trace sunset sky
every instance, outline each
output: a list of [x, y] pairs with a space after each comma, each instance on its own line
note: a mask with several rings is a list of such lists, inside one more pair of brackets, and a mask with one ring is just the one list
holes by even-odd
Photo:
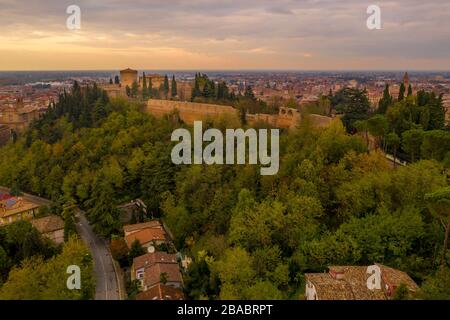
[[[327, 0], [228, 0], [138, 0], [134, 1], [112, 0], [81, 1], [73, 0], [0, 0], [0, 70], [57, 70], [118, 69], [126, 67], [141, 69], [196, 69], [200, 70], [217, 69], [274, 69], [319, 70], [367, 69], [390, 70], [450, 70], [450, 0], [382, 0], [378, 1], [364, 0], [335, 1]], [[382, 12], [382, 30], [368, 30], [366, 26], [367, 17], [366, 8], [372, 4], [380, 5]], [[66, 8], [73, 3], [81, 8], [81, 30], [71, 31], [66, 28]]]

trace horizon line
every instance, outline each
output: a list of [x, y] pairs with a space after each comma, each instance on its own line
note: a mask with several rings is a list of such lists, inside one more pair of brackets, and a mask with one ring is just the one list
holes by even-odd
[[[199, 68], [183, 69], [157, 68], [130, 68], [139, 71], [173, 71], [178, 72], [182, 71], [193, 72], [199, 72], [203, 71], [208, 72], [214, 71], [227, 72], [255, 71], [264, 72], [406, 72], [450, 72], [450, 69], [293, 69], [279, 69], [273, 68], [261, 69], [253, 68], [231, 69], [219, 69], [209, 68], [203, 69]], [[111, 72], [123, 70], [122, 68], [118, 69], [22, 69], [0, 70], [0, 72]]]

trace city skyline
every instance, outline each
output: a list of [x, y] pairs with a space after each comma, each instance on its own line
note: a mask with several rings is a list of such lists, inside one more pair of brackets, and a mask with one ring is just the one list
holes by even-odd
[[[115, 70], [128, 66], [136, 69], [169, 70], [272, 70], [281, 71], [292, 70], [303, 71], [378, 70], [382, 71], [405, 70], [450, 71], [450, 22], [447, 18], [450, 7], [450, 3], [437, 0], [425, 3], [414, 0], [379, 1], [375, 3], [352, 0], [344, 3], [326, 0], [294, 1], [280, 1], [275, 4], [270, 1], [217, 1], [213, 3], [200, 0], [187, 2], [183, 1], [133, 1], [125, 3], [113, 0], [98, 1], [94, 5], [82, 0], [76, 3], [81, 9], [81, 30], [72, 31], [66, 28], [67, 8], [73, 1], [30, 1], [26, 3], [19, 3], [9, 0], [0, 0], [1, 7], [0, 22], [3, 32], [0, 36], [0, 70]], [[369, 30], [366, 25], [367, 15], [366, 10], [372, 3], [381, 7], [382, 30]]]

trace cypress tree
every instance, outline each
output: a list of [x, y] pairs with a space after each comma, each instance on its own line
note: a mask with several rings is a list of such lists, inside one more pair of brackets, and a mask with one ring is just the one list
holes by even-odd
[[116, 75], [114, 81], [115, 84], [120, 84], [120, 80], [118, 75]]
[[398, 101], [402, 101], [404, 98], [406, 88], [405, 87], [403, 83], [400, 86], [399, 94], [398, 99]]
[[412, 88], [411, 84], [409, 84], [408, 89], [407, 96], [409, 96], [407, 97], [412, 96], [413, 92], [412, 94]]
[[109, 84], [113, 84], [113, 82], [112, 78], [110, 78], [109, 83]]
[[383, 92], [383, 96], [381, 100], [380, 98], [379, 104], [378, 113], [385, 114], [388, 108], [392, 103], [392, 97], [390, 94], [389, 90], [389, 86], [387, 83]]
[[166, 74], [164, 78], [163, 91], [166, 99], [167, 99], [169, 91], [169, 83], [167, 75]]
[[197, 97], [201, 95], [200, 91], [198, 75], [196, 72], [195, 76], [194, 89], [193, 87], [192, 94], [192, 100], [193, 100]]
[[146, 99], [147, 95], [148, 92], [146, 79], [145, 72], [143, 72], [142, 90], [142, 98], [145, 99]]
[[136, 98], [138, 93], [138, 85], [137, 81], [134, 81], [132, 85], [131, 92], [132, 97]]
[[177, 83], [175, 79], [174, 74], [172, 78], [171, 94], [172, 97], [176, 97], [178, 93], [177, 92]]

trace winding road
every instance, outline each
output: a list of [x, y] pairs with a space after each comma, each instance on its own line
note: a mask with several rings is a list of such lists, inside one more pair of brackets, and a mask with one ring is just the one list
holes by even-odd
[[96, 287], [95, 300], [120, 300], [120, 295], [119, 291], [118, 278], [115, 271], [112, 258], [108, 249], [106, 241], [95, 234], [85, 216], [84, 212], [80, 211], [76, 214], [77, 223], [76, 221], [76, 228], [79, 235], [89, 248], [94, 261], [94, 271], [96, 278]]
[[[76, 217], [76, 228], [78, 233], [89, 249], [94, 262], [94, 272], [96, 280], [96, 287], [95, 300], [120, 300], [120, 296], [118, 280], [114, 267], [113, 260], [110, 254], [107, 243], [93, 232], [92, 228], [87, 220], [83, 211], [78, 210]], [[48, 205], [52, 202], [48, 200], [37, 196], [25, 193], [21, 196], [26, 200], [28, 200], [40, 205]], [[9, 192], [11, 189], [0, 186], [0, 192]]]

